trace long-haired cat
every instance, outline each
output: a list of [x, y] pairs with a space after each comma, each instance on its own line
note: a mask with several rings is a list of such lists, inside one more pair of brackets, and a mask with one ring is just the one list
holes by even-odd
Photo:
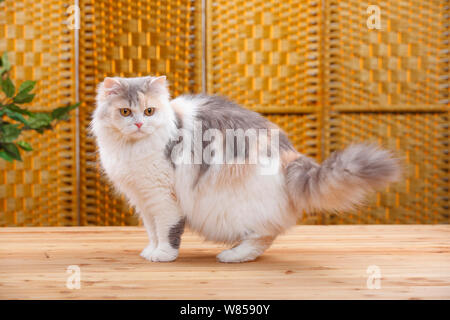
[[[186, 224], [207, 239], [232, 245], [233, 247], [220, 253], [217, 257], [220, 262], [241, 262], [254, 260], [266, 250], [277, 236], [295, 223], [302, 214], [317, 211], [338, 211], [348, 210], [361, 203], [370, 191], [382, 188], [399, 178], [399, 165], [389, 152], [367, 144], [356, 144], [334, 154], [320, 165], [313, 160], [296, 151], [285, 134], [277, 126], [258, 114], [243, 108], [223, 97], [200, 95], [183, 95], [171, 100], [166, 77], [148, 77], [132, 78], [107, 78], [98, 86], [97, 103], [91, 126], [98, 145], [102, 167], [118, 191], [124, 194], [143, 220], [149, 239], [149, 244], [140, 255], [151, 261], [172, 261], [177, 258], [181, 235]], [[238, 136], [249, 132], [239, 144]]]

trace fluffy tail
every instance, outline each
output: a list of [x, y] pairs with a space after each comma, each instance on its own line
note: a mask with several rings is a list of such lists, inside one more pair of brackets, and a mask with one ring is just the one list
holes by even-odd
[[309, 212], [318, 211], [344, 211], [353, 209], [362, 203], [368, 193], [386, 186], [390, 183], [399, 179], [401, 170], [397, 159], [393, 158], [389, 152], [373, 145], [355, 144], [340, 152], [335, 152], [319, 166], [314, 160], [303, 156], [288, 164], [286, 173], [288, 193], [297, 210]]

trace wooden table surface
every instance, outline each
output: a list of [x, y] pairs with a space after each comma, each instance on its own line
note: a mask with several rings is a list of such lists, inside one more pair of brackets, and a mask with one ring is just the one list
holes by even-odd
[[[297, 226], [284, 235], [279, 237], [271, 248], [255, 262], [240, 264], [224, 264], [216, 262], [215, 255], [225, 247], [205, 241], [189, 232], [184, 233], [178, 261], [170, 263], [151, 263], [138, 256], [148, 241], [143, 227], [60, 227], [38, 228], [0, 228], [0, 299], [9, 299], [233, 299], [450, 299], [450, 225], [390, 225], [360, 226]], [[68, 267], [74, 265], [80, 268], [80, 289], [67, 289]]]

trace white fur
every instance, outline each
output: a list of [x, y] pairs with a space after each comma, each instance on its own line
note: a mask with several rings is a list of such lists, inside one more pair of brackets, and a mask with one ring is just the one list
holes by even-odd
[[[125, 194], [131, 204], [142, 217], [150, 238], [150, 242], [141, 255], [152, 261], [171, 261], [177, 257], [178, 251], [171, 247], [167, 239], [168, 228], [178, 222], [181, 216], [178, 204], [173, 196], [173, 189], [174, 173], [171, 166], [164, 157], [165, 142], [174, 134], [175, 127], [173, 111], [168, 103], [153, 101], [151, 105], [157, 105], [162, 121], [144, 123], [143, 130], [148, 129], [149, 134], [144, 134], [136, 138], [134, 134], [137, 129], [133, 123], [123, 123], [120, 118], [117, 123], [109, 115], [118, 110], [113, 104], [115, 102], [102, 97], [102, 90], [100, 86], [97, 101], [97, 106], [91, 126], [97, 141], [101, 163], [104, 170], [119, 192]], [[122, 107], [125, 102], [121, 100], [118, 107]]]

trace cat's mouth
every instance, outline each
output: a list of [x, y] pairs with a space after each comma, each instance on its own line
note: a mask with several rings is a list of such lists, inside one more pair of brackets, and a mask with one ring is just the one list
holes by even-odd
[[116, 128], [116, 129], [122, 136], [132, 140], [138, 140], [147, 137], [152, 134], [155, 130], [156, 129], [151, 126], [150, 126], [143, 128], [144, 127], [138, 128], [132, 128], [128, 127], [124, 128]]
[[117, 128], [119, 129], [117, 130], [124, 138], [132, 140], [137, 140], [142, 138], [148, 135], [149, 134], [145, 131], [141, 129], [131, 130], [121, 129]]
[[138, 129], [134, 131], [133, 130], [132, 135], [134, 135], [140, 137], [144, 136], [148, 134], [147, 132], [141, 129]]
[[128, 134], [130, 136], [134, 138], [142, 138], [147, 136], [153, 133], [154, 132], [154, 128], [148, 127], [147, 126], [144, 130], [141, 126], [141, 128], [137, 128]]

